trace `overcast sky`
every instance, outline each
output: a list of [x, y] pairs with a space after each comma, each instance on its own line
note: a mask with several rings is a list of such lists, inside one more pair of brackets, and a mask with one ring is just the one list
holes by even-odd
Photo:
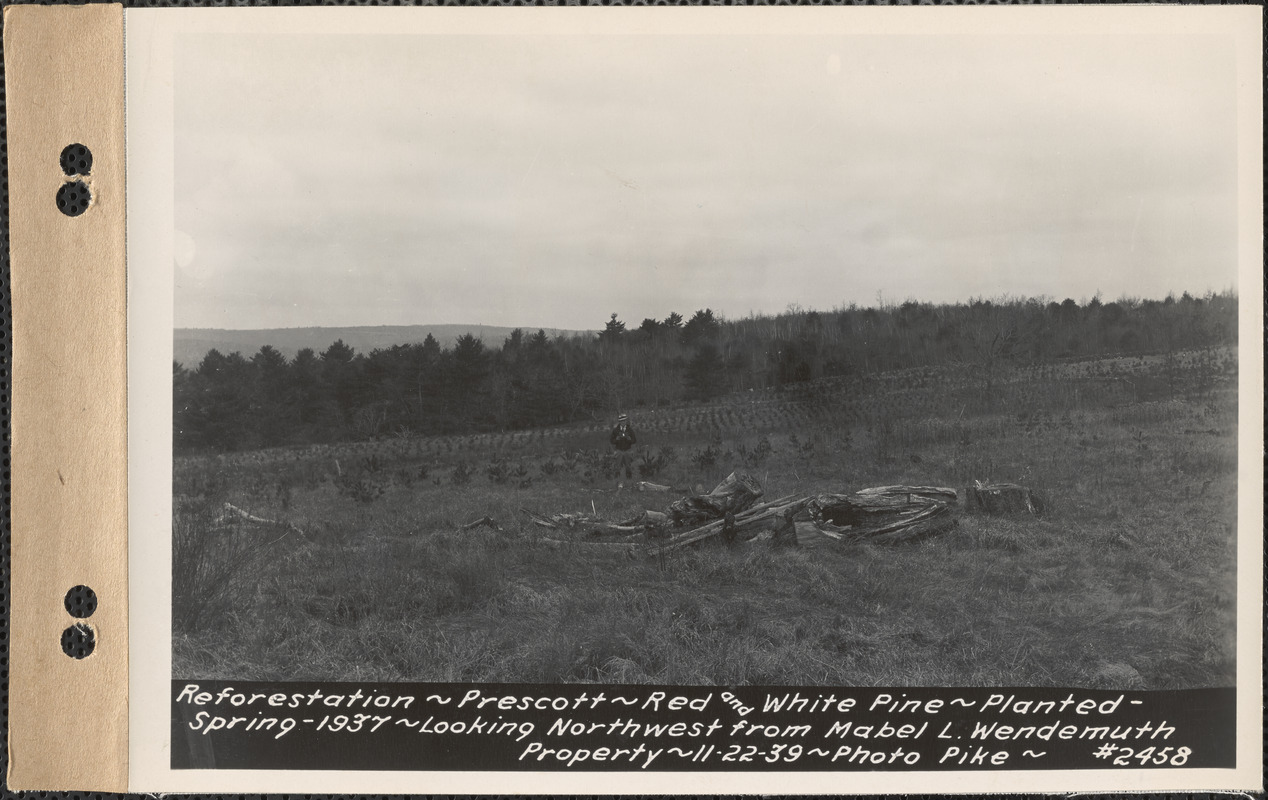
[[1230, 42], [1217, 37], [828, 37], [266, 36], [199, 35], [176, 40], [176, 326], [241, 328], [450, 323], [597, 329], [613, 311], [630, 324], [709, 306], [731, 318], [799, 306], [825, 310], [852, 302], [961, 301], [974, 296], [1152, 297], [1236, 286], [1236, 90]]

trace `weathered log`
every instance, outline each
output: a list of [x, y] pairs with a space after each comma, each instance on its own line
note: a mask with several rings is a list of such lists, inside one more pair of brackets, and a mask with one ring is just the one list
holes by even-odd
[[243, 509], [237, 507], [231, 503], [224, 502], [222, 513], [217, 520], [218, 523], [224, 524], [235, 518], [240, 520], [257, 524], [276, 525], [283, 525], [290, 524], [279, 521], [263, 518], [253, 515]]
[[815, 527], [825, 534], [841, 541], [858, 541], [866, 539], [880, 543], [904, 540], [942, 529], [942, 526], [924, 526], [927, 520], [952, 512], [957, 507], [955, 490], [935, 487], [886, 486], [861, 490], [851, 495], [821, 495], [813, 499], [808, 505]]
[[[672, 537], [670, 542], [674, 544], [689, 543], [698, 540], [698, 535], [702, 533], [720, 531], [723, 520], [714, 521], [678, 534]], [[737, 515], [737, 520], [742, 523], [755, 519], [762, 513], [772, 508], [779, 507], [795, 499], [798, 495], [789, 495], [782, 498], [755, 506]]]
[[660, 531], [668, 525], [668, 515], [652, 510], [646, 510], [641, 513], [628, 519], [613, 523], [591, 522], [595, 526], [588, 530], [588, 534], [595, 535], [609, 534], [618, 535], [639, 534], [654, 531]]
[[933, 502], [955, 504], [957, 500], [957, 494], [954, 489], [935, 487], [921, 487], [897, 485], [862, 489], [853, 494], [856, 503], [887, 507], [924, 502]]
[[[765, 522], [791, 509], [794, 513], [804, 507], [805, 498], [797, 500], [795, 495], [790, 495], [780, 500], [755, 507], [741, 514], [734, 515], [732, 522], [733, 527], [737, 528]], [[658, 548], [659, 552], [671, 551], [722, 534], [725, 528], [726, 520], [718, 520], [676, 536]]]
[[896, 544], [909, 542], [948, 531], [958, 525], [958, 521], [952, 513], [942, 513], [904, 526], [893, 531], [867, 537], [866, 541], [877, 544]]
[[502, 530], [491, 517], [486, 516], [482, 518], [460, 526], [460, 530], [465, 531], [471, 530], [482, 526], [486, 526], [500, 533]]
[[521, 512], [529, 516], [532, 522], [538, 526], [550, 529], [558, 529], [558, 525], [548, 519], [544, 518], [525, 508], [520, 508]]
[[644, 525], [651, 525], [660, 526], [670, 524], [670, 516], [662, 512], [647, 510], [644, 516]]
[[774, 548], [799, 547], [796, 525], [793, 520], [796, 510], [790, 509], [768, 521], [766, 526], [756, 532], [751, 536], [735, 543], [735, 547], [749, 547], [761, 544]]
[[580, 512], [554, 514], [544, 517], [522, 507], [521, 512], [527, 514], [538, 526], [554, 529], [568, 528], [573, 529], [580, 526], [595, 525], [608, 525], [597, 516], [587, 515]]
[[265, 525], [283, 528], [287, 531], [297, 533], [303, 536], [307, 536], [302, 529], [292, 522], [284, 520], [274, 520], [256, 516], [228, 502], [224, 502], [221, 514], [214, 521], [214, 525], [225, 526], [237, 520], [258, 525]]
[[887, 534], [912, 528], [920, 523], [930, 519], [950, 512], [952, 507], [944, 505], [932, 505], [916, 513], [905, 515], [891, 523], [877, 526], [864, 526], [857, 529], [837, 529], [832, 532], [838, 533], [843, 541], [867, 539], [872, 540], [880, 540]]
[[668, 492], [673, 491], [673, 487], [666, 485], [662, 485], [640, 480], [636, 485], [638, 490], [644, 492]]
[[1043, 511], [1043, 503], [1029, 488], [1016, 484], [993, 484], [989, 485], [978, 482], [973, 486], [967, 487], [965, 491], [965, 510], [972, 513], [1002, 514], [1019, 513], [1037, 514]]
[[614, 526], [623, 527], [656, 525], [667, 524], [669, 520], [668, 514], [648, 509], [641, 512], [625, 520], [619, 522], [613, 523]]
[[885, 524], [894, 514], [913, 513], [930, 506], [954, 506], [956, 502], [955, 490], [925, 487], [888, 486], [861, 490], [852, 494], [826, 494], [815, 497], [810, 504], [811, 514], [817, 523], [828, 523], [836, 528], [843, 529], [864, 525]]
[[587, 534], [592, 536], [605, 535], [625, 535], [643, 532], [644, 528], [640, 525], [629, 525], [606, 524], [593, 527], [586, 531]]
[[677, 526], [725, 517], [727, 513], [738, 513], [751, 507], [764, 492], [758, 481], [745, 473], [733, 472], [707, 494], [698, 494], [673, 502], [667, 510]]

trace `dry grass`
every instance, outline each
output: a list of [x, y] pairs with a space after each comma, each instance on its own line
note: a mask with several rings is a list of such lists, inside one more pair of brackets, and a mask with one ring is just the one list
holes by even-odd
[[[679, 409], [648, 419], [640, 438], [669, 459], [654, 479], [679, 486], [710, 485], [745, 462], [772, 496], [903, 482], [963, 487], [973, 480], [1014, 480], [1039, 490], [1049, 505], [1044, 517], [962, 517], [957, 529], [921, 543], [888, 547], [861, 545], [797, 550], [703, 546], [658, 564], [615, 557], [585, 543], [547, 547], [519, 509], [598, 512], [611, 520], [668, 502], [665, 496], [632, 492], [605, 476], [600, 427], [478, 438], [396, 442], [339, 450], [278, 451], [235, 458], [182, 459], [177, 468], [177, 490], [187, 501], [175, 526], [217, 537], [268, 537], [267, 546], [200, 549], [202, 560], [237, 557], [228, 571], [207, 565], [229, 591], [184, 594], [179, 604], [206, 604], [194, 626], [186, 612], [175, 621], [174, 674], [183, 678], [867, 685], [1044, 685], [1154, 689], [1226, 685], [1234, 683], [1236, 414], [1231, 388], [1219, 383], [1176, 395], [1176, 381], [1148, 383], [1158, 366], [1142, 362], [1138, 373], [1111, 362], [1137, 389], [1104, 388], [1096, 374], [1077, 386], [1066, 373], [1020, 373], [1003, 386], [993, 411], [969, 408], [960, 386], [919, 376], [841, 396]], [[196, 517], [225, 499], [264, 517], [285, 519], [304, 531], [280, 538], [250, 527], [216, 532]], [[532, 485], [498, 481], [485, 468], [501, 459], [524, 466]], [[504, 530], [458, 528], [487, 514]], [[473, 472], [467, 483], [452, 481], [459, 463]]]

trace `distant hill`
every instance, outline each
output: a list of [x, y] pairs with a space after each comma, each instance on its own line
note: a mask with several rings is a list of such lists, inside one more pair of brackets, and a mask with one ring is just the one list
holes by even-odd
[[[290, 360], [302, 348], [310, 348], [319, 354], [338, 339], [362, 354], [399, 344], [421, 343], [430, 332], [443, 348], [451, 347], [460, 336], [470, 332], [490, 347], [499, 347], [515, 328], [495, 326], [454, 324], [443, 325], [324, 327], [242, 330], [210, 329], [175, 329], [174, 360], [189, 368], [197, 367], [209, 350], [215, 349], [224, 354], [239, 352], [248, 358], [265, 345], [271, 345]], [[548, 336], [582, 334], [591, 332], [546, 328]], [[539, 329], [524, 327], [525, 336], [534, 333]]]

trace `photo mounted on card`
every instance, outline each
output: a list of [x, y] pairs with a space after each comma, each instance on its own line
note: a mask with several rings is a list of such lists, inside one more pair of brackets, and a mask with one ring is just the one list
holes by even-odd
[[1245, 8], [983, 9], [134, 9], [126, 12], [130, 423], [131, 783], [135, 791], [612, 792], [711, 793], [1260, 789], [1262, 393], [1260, 192], [1260, 42]]

